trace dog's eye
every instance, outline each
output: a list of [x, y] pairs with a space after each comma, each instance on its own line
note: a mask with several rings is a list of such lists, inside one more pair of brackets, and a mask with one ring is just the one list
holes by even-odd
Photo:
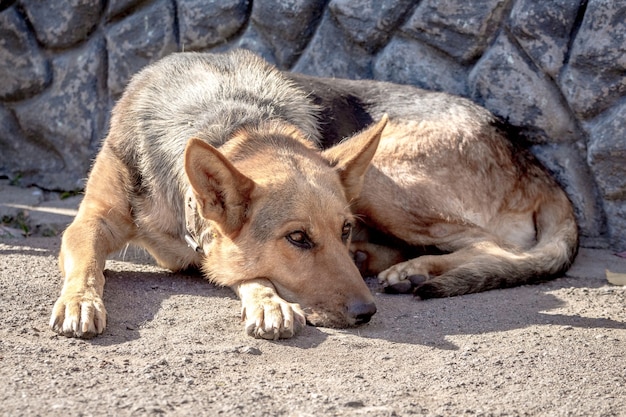
[[342, 240], [345, 242], [343, 243], [347, 242], [350, 237], [352, 230], [353, 226], [350, 222], [346, 221], [344, 224], [342, 231]]
[[297, 231], [291, 233], [286, 236], [286, 239], [293, 245], [299, 248], [304, 249], [312, 249], [314, 245], [310, 238], [305, 232], [301, 231]]

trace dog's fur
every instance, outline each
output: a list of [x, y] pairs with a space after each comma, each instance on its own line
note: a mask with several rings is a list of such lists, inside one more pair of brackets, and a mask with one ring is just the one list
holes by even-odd
[[389, 291], [413, 292], [422, 298], [444, 297], [528, 283], [558, 275], [570, 265], [576, 253], [578, 235], [571, 205], [564, 193], [526, 151], [515, 148], [491, 113], [465, 99], [382, 82], [327, 79], [280, 72], [249, 52], [237, 51], [221, 55], [190, 53], [174, 54], [136, 74], [113, 111], [110, 131], [95, 162], [78, 215], [63, 236], [59, 263], [66, 281], [51, 316], [51, 328], [68, 336], [89, 337], [104, 331], [107, 315], [102, 301], [105, 257], [130, 242], [144, 246], [161, 265], [175, 271], [199, 266], [212, 282], [232, 287], [240, 297], [246, 330], [252, 336], [267, 338], [291, 337], [307, 321], [315, 325], [341, 327], [367, 322], [377, 309], [360, 274], [376, 274]]

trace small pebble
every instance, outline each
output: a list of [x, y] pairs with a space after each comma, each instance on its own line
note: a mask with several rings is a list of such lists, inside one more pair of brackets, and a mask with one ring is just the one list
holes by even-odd
[[262, 352], [257, 348], [249, 346], [245, 346], [240, 349], [240, 353], [244, 353], [252, 355], [261, 355]]

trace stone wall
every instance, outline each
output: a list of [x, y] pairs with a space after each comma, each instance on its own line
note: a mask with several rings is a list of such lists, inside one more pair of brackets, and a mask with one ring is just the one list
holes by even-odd
[[388, 80], [467, 96], [522, 128], [535, 153], [562, 183], [574, 203], [585, 245], [600, 245], [608, 239], [615, 249], [626, 250], [626, 2], [609, 0], [418, 0], [108, 0], [0, 0], [0, 174], [23, 184], [35, 184], [46, 189], [80, 189], [108, 124], [108, 112], [134, 72], [171, 52], [183, 50], [218, 51], [241, 46], [255, 51], [282, 68], [317, 75]]

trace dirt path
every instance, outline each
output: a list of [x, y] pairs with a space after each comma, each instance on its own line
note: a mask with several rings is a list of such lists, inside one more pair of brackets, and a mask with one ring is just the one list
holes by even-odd
[[604, 269], [626, 273], [626, 261], [601, 250], [582, 250], [577, 262], [566, 278], [539, 285], [424, 302], [408, 296], [376, 295], [379, 312], [367, 326], [346, 330], [336, 330], [308, 327], [295, 339], [278, 342], [254, 340], [244, 335], [239, 320], [239, 303], [228, 289], [216, 288], [196, 276], [175, 275], [162, 270], [127, 252], [124, 261], [109, 261], [105, 299], [110, 318], [105, 334], [88, 342], [56, 336], [47, 328], [49, 313], [61, 286], [56, 264], [59, 238], [0, 239], [0, 416], [157, 415], [292, 416], [353, 415], [374, 416], [437, 415], [500, 416], [534, 415], [557, 416], [626, 416], [626, 288], [607, 285]]

